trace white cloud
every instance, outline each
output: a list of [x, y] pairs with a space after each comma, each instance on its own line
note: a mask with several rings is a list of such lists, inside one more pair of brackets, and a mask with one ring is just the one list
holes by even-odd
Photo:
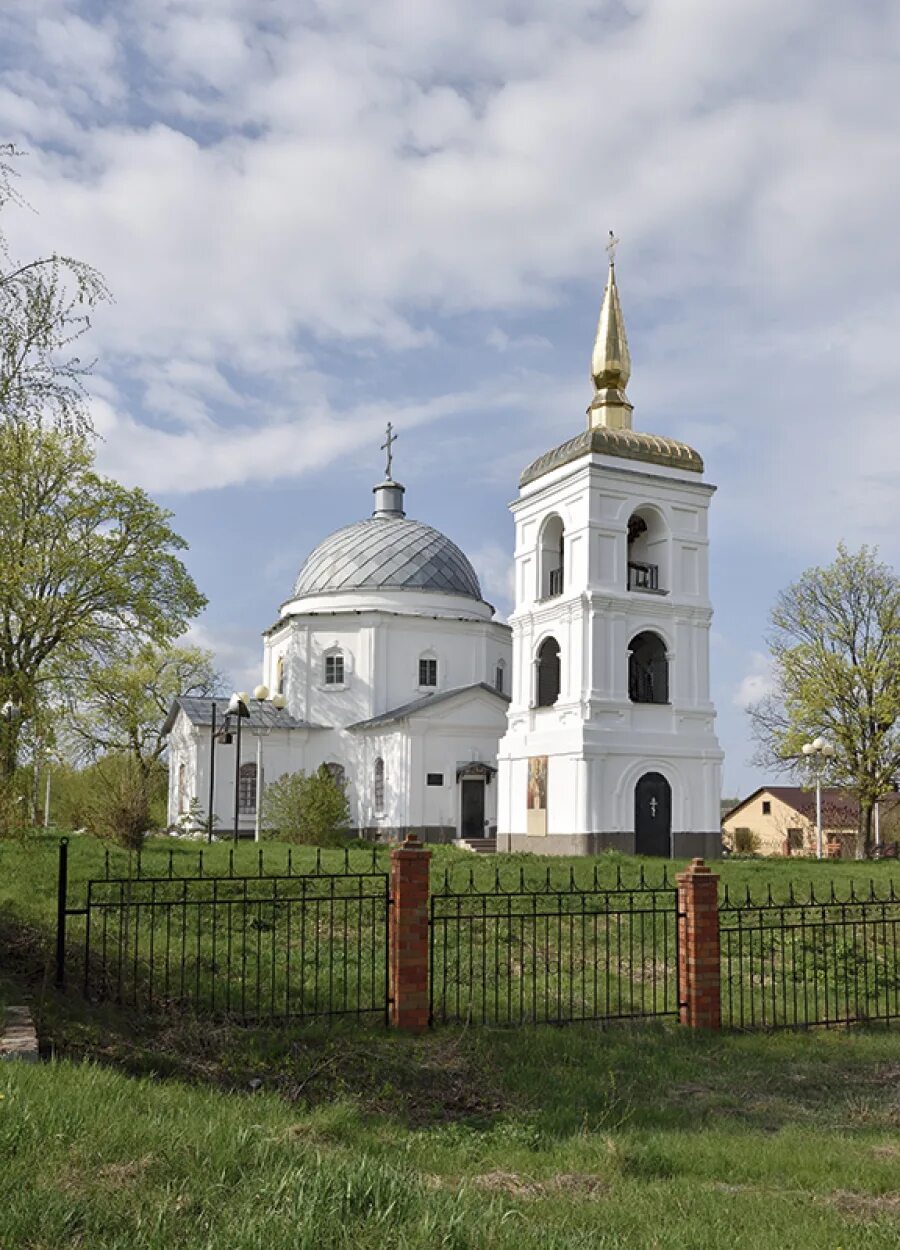
[[742, 678], [734, 692], [732, 701], [735, 706], [745, 709], [775, 691], [775, 678], [771, 658], [760, 652], [753, 652], [750, 657], [750, 671]]
[[496, 609], [496, 620], [504, 622], [514, 606], [515, 588], [513, 563], [508, 552], [497, 544], [488, 543], [475, 550], [468, 553], [470, 560], [478, 575], [483, 595]]
[[225, 679], [225, 685], [234, 690], [251, 690], [261, 682], [262, 660], [262, 642], [260, 637], [251, 630], [245, 630], [212, 628], [204, 623], [196, 622], [190, 626], [187, 632], [179, 641], [182, 645], [195, 646], [213, 653], [216, 668]]
[[[118, 298], [115, 312], [100, 313], [92, 343], [112, 376], [127, 375], [131, 409], [106, 420], [105, 464], [158, 490], [261, 479], [268, 465], [319, 466], [345, 452], [358, 405], [328, 353], [384, 363], [377, 402], [417, 405], [405, 382], [405, 360], [440, 343], [448, 319], [474, 311], [491, 316], [486, 341], [508, 361], [545, 369], [533, 389], [548, 398], [542, 425], [526, 395], [526, 437], [569, 433], [588, 398], [555, 358], [557, 313], [577, 283], [602, 281], [602, 238], [611, 223], [623, 234], [620, 278], [634, 346], [636, 419], [699, 444], [721, 484], [716, 525], [730, 543], [747, 535], [803, 553], [840, 537], [897, 542], [900, 462], [892, 432], [900, 370], [890, 346], [900, 334], [900, 241], [893, 222], [900, 189], [900, 103], [895, 84], [900, 25], [896, 15], [824, 1], [644, 0], [640, 3], [437, 0], [333, 3], [311, 11], [283, 0], [136, 0], [89, 19], [75, 3], [13, 1], [0, 24], [17, 61], [0, 74], [0, 128], [32, 149], [25, 189], [41, 215], [19, 214], [12, 227], [16, 248], [27, 255], [47, 241], [99, 265]], [[511, 406], [485, 461], [512, 482], [523, 458], [505, 435], [519, 415]], [[451, 359], [431, 379], [437, 419], [460, 415], [459, 386]]]

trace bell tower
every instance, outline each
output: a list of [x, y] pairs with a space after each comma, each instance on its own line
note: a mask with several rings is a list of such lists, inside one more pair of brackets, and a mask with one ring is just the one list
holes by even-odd
[[535, 460], [520, 476], [518, 500], [511, 506], [515, 524], [515, 609], [512, 615], [512, 699], [498, 760], [498, 848], [560, 854], [592, 853], [609, 848], [640, 854], [717, 857], [720, 853], [721, 760], [709, 687], [708, 507], [715, 488], [703, 480], [703, 460], [691, 447], [667, 437], [635, 431], [626, 390], [632, 367], [616, 279], [615, 240], [611, 234], [609, 267], [591, 363], [594, 393], [585, 430]]

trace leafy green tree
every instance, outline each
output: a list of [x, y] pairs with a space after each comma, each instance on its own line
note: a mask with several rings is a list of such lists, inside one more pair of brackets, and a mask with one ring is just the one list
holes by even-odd
[[776, 685], [772, 694], [750, 709], [760, 762], [803, 775], [802, 744], [821, 735], [836, 749], [829, 779], [856, 792], [861, 807], [856, 857], [862, 858], [872, 849], [874, 801], [892, 786], [900, 771], [900, 580], [892, 568], [878, 560], [876, 550], [864, 546], [855, 554], [840, 544], [835, 562], [824, 568], [811, 568], [780, 594], [771, 615], [770, 648]]
[[187, 545], [169, 526], [170, 515], [139, 489], [129, 489], [96, 473], [92, 449], [84, 438], [23, 423], [0, 423], [0, 705], [9, 700], [22, 710], [22, 717], [0, 722], [4, 740], [0, 760], [0, 783], [14, 771], [21, 726], [45, 707], [64, 698], [71, 703], [85, 691], [85, 677], [147, 642], [166, 648], [206, 603], [177, 555]]
[[[73, 344], [89, 329], [91, 309], [110, 297], [103, 278], [93, 267], [71, 257], [51, 254], [22, 261], [13, 257], [4, 232], [0, 227], [0, 421], [55, 427], [81, 434], [92, 429], [83, 381], [92, 366], [72, 353]], [[16, 171], [12, 162], [22, 154], [9, 144], [0, 146], [0, 210], [23, 203], [15, 187]]]
[[265, 789], [263, 801], [263, 823], [267, 830], [287, 841], [325, 847], [339, 845], [348, 832], [350, 818], [349, 805], [343, 785], [323, 765], [314, 773], [308, 776], [302, 772], [284, 775]]
[[67, 716], [67, 729], [76, 746], [90, 759], [112, 752], [128, 755], [133, 758], [142, 774], [148, 776], [167, 748], [162, 726], [174, 698], [181, 694], [207, 697], [220, 693], [223, 687], [223, 679], [215, 669], [212, 654], [202, 648], [182, 646], [162, 647], [149, 642], [107, 665], [91, 668], [85, 675], [83, 688]]

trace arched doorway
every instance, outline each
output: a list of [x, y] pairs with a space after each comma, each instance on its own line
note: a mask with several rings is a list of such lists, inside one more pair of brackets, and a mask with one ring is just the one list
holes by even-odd
[[671, 788], [666, 778], [657, 772], [648, 772], [641, 776], [635, 787], [635, 852], [641, 855], [669, 857], [671, 852]]

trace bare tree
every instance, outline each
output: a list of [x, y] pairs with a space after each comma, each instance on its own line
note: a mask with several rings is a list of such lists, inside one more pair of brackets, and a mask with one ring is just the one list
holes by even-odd
[[[111, 297], [102, 276], [90, 265], [71, 257], [54, 253], [24, 261], [14, 258], [5, 233], [0, 225], [0, 421], [27, 422], [37, 425], [50, 425], [70, 433], [86, 434], [92, 429], [83, 380], [92, 370], [93, 361], [85, 361], [72, 352], [75, 343], [89, 330], [91, 309]], [[15, 185], [17, 172], [12, 162], [23, 154], [8, 144], [0, 146], [0, 211], [11, 207], [28, 208]]]

